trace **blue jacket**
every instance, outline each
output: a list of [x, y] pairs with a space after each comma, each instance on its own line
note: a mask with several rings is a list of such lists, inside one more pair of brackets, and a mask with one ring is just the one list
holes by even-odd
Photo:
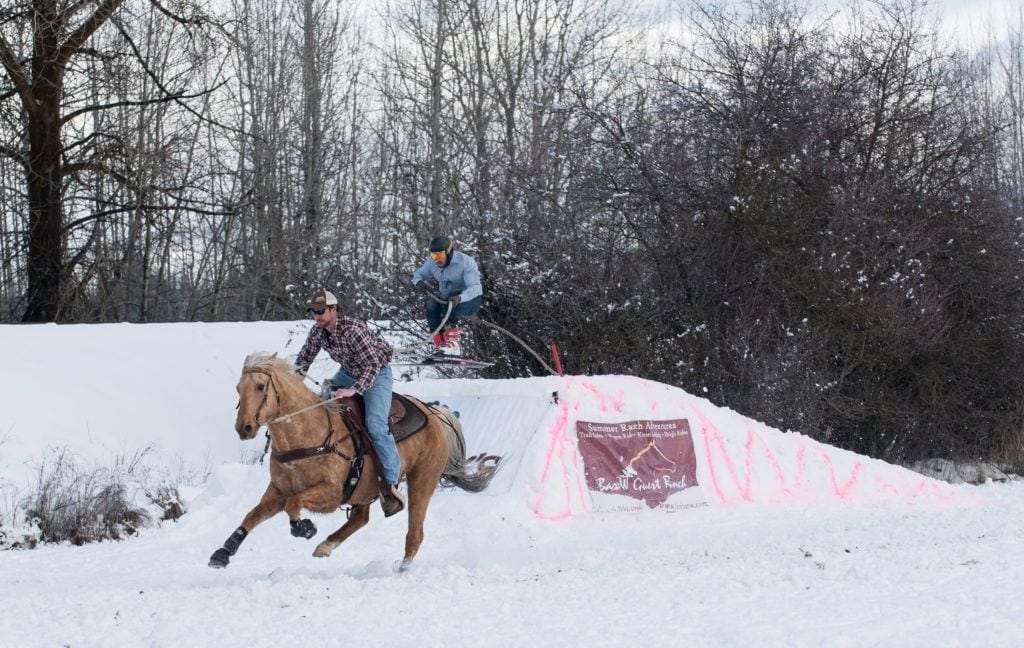
[[437, 281], [439, 288], [439, 298], [446, 299], [460, 293], [463, 302], [482, 296], [482, 288], [479, 270], [475, 260], [460, 251], [455, 251], [446, 267], [442, 268], [431, 257], [416, 271], [411, 278], [414, 286], [425, 280], [432, 278]]

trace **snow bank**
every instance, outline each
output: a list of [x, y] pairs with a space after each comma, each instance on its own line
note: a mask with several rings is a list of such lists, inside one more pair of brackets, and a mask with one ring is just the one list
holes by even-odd
[[[646, 510], [681, 511], [697, 507], [751, 504], [968, 502], [971, 498], [955, 488], [904, 469], [831, 447], [796, 433], [784, 433], [672, 387], [627, 376], [572, 377], [506, 380], [422, 379], [396, 383], [396, 391], [443, 403], [459, 412], [467, 438], [467, 454], [481, 461], [501, 461], [502, 467], [487, 494], [512, 497], [540, 519], [560, 519], [581, 514]], [[233, 430], [236, 383], [246, 354], [269, 350], [294, 358], [311, 323], [307, 322], [0, 326], [0, 390], [8, 395], [3, 426], [0, 430], [0, 481], [26, 488], [45, 448], [66, 448], [84, 461], [101, 463], [147, 450], [146, 460], [167, 468], [206, 474], [221, 465], [250, 461], [263, 451], [262, 439], [242, 444]], [[333, 373], [335, 365], [322, 355], [309, 371], [316, 380]], [[214, 471], [208, 489], [230, 489], [231, 469]]]
[[[930, 479], [909, 470], [821, 443], [797, 433], [785, 433], [667, 385], [624, 376], [568, 377], [561, 384], [557, 406], [538, 430], [524, 468], [524, 482], [531, 485], [530, 507], [541, 518], [562, 518], [582, 513], [653, 508], [678, 510], [701, 506], [730, 507], [740, 504], [877, 504], [881, 503], [966, 505], [978, 502], [975, 492]], [[606, 479], [597, 490], [581, 445], [580, 432], [590, 428], [605, 430], [617, 428], [619, 433], [606, 433], [615, 444], [622, 437], [633, 438], [632, 449], [663, 444], [656, 429], [685, 427], [684, 441], [668, 459], [693, 464], [686, 481], [677, 478], [684, 471], [663, 465], [661, 484], [675, 484], [653, 502], [644, 493], [657, 475], [658, 466], [647, 466], [647, 475], [628, 470], [629, 456], [619, 457], [617, 480]], [[680, 420], [686, 425], [657, 425]]]

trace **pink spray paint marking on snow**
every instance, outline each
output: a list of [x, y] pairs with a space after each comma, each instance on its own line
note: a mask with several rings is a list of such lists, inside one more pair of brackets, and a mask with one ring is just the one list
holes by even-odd
[[[564, 519], [571, 516], [571, 510], [567, 507], [563, 513], [555, 515], [548, 515], [542, 512], [547, 484], [553, 464], [559, 451], [560, 437], [564, 434], [568, 424], [569, 413], [567, 404], [563, 401], [560, 405], [560, 414], [549, 431], [550, 443], [545, 455], [545, 460], [538, 483], [535, 488], [537, 495], [533, 503], [532, 508], [536, 516], [543, 519]], [[568, 492], [566, 498], [568, 505]]]
[[[757, 422], [743, 417], [741, 421], [745, 434], [742, 449], [737, 445], [731, 447], [722, 431], [692, 398], [679, 398], [667, 395], [669, 402], [652, 398], [643, 403], [652, 411], [688, 410], [700, 422], [706, 479], [703, 484], [723, 507], [742, 503], [788, 503], [811, 500], [835, 500], [845, 503], [898, 499], [911, 504], [926, 498], [942, 502], [977, 503], [981, 498], [961, 498], [954, 489], [907, 471], [906, 477], [899, 474], [903, 469], [893, 465], [891, 474], [881, 463], [879, 471], [869, 471], [865, 458], [808, 439], [802, 435], [778, 433], [784, 437], [768, 441], [759, 430]], [[590, 512], [588, 492], [574, 435], [570, 431], [570, 414], [596, 408], [602, 412], [623, 411], [626, 405], [624, 392], [607, 393], [593, 382], [577, 377], [566, 380], [566, 396], [575, 391], [579, 399], [570, 406], [569, 399], [562, 398], [560, 415], [549, 432], [551, 439], [533, 507], [536, 516], [543, 519], [567, 519], [577, 512]], [[564, 470], [560, 487], [549, 483], [557, 466]], [[647, 380], [633, 379], [649, 392], [655, 391]], [[544, 505], [557, 509], [556, 513], [547, 513]], [[554, 497], [557, 502], [545, 501], [545, 497]]]
[[848, 479], [841, 487], [838, 483], [836, 471], [831, 458], [828, 452], [822, 449], [821, 454], [823, 459], [830, 469], [831, 475], [831, 482], [834, 493], [840, 501], [847, 501], [853, 491], [862, 470], [862, 462], [856, 462]]
[[[654, 383], [644, 379], [633, 376], [628, 376], [629, 381], [633, 384], [639, 386], [644, 392], [653, 392]], [[647, 401], [650, 410], [653, 414], [658, 409], [660, 402], [656, 399], [652, 399]]]
[[[716, 427], [698, 408], [691, 406], [701, 423], [701, 431], [704, 442], [705, 456], [712, 487], [720, 503], [726, 506], [731, 505], [724, 492], [718, 478], [716, 466], [712, 458], [712, 454], [710, 445], [712, 435], [718, 442], [731, 470], [731, 461], [724, 447], [724, 443]], [[734, 481], [738, 482], [734, 470], [733, 472]]]
[[[699, 420], [704, 438], [704, 452], [712, 491], [723, 506], [731, 506], [739, 501], [754, 502], [789, 502], [799, 499], [799, 493], [813, 495], [814, 484], [807, 482], [807, 459], [808, 441], [792, 439], [797, 444], [793, 469], [789, 472], [771, 447], [751, 425], [747, 428], [742, 460], [743, 475], [738, 467], [739, 459], [730, 452], [724, 437], [715, 424], [696, 406], [690, 402], [689, 406]], [[848, 473], [843, 475], [827, 446], [813, 443], [814, 448], [827, 470], [829, 484], [822, 484], [818, 494], [827, 494], [842, 502], [851, 502], [857, 494], [876, 496], [885, 493], [912, 500], [928, 493], [944, 500], [952, 499], [956, 495], [930, 480], [915, 480], [915, 487], [902, 488], [880, 476], [874, 476], [879, 487], [877, 493], [866, 493], [864, 486], [864, 463], [858, 460], [853, 462]], [[755, 445], [760, 445], [761, 453], [774, 477], [775, 487], [770, 489], [775, 496], [766, 493], [764, 487], [759, 489], [754, 478], [759, 452]], [[736, 491], [736, 498], [726, 493], [731, 490]]]
[[[571, 461], [572, 471], [566, 474], [567, 489], [569, 488], [568, 481], [568, 475], [575, 475], [575, 488], [572, 493], [576, 497], [579, 507], [584, 511], [589, 513], [590, 510], [584, 471], [580, 463], [580, 454], [578, 450], [578, 442], [574, 437], [570, 438], [568, 434], [569, 428], [567, 424], [562, 433], [564, 442], [563, 451], [563, 460], [566, 452]], [[577, 402], [574, 408], [578, 414], [581, 408], [581, 404]], [[568, 494], [567, 495], [567, 500], [571, 501]]]
[[804, 478], [806, 475], [806, 444], [802, 443], [798, 446], [796, 455], [797, 461], [797, 468], [795, 482], [795, 487], [798, 491], [805, 487]]
[[625, 398], [623, 392], [620, 391], [616, 397], [603, 391], [591, 382], [579, 377], [574, 377], [574, 381], [597, 398], [599, 408], [602, 413], [606, 413], [610, 410], [617, 411], [621, 411], [625, 405]]
[[[568, 432], [569, 428], [570, 404], [563, 395], [559, 402], [560, 413], [549, 432], [551, 441], [546, 453], [544, 466], [539, 480], [535, 488], [537, 494], [532, 507], [535, 516], [541, 519], [552, 520], [562, 520], [573, 516], [573, 499], [577, 501], [581, 512], [589, 512], [588, 501], [585, 484], [582, 480], [583, 472], [579, 464], [579, 456], [575, 441], [569, 438]], [[557, 462], [562, 468], [563, 481], [561, 489], [564, 497], [564, 510], [551, 514], [545, 512], [545, 500], [552, 469]], [[582, 404], [577, 401], [572, 409], [579, 413]], [[571, 475], [576, 475], [574, 490]], [[567, 469], [567, 464], [571, 465], [571, 470]]]
[[[613, 394], [604, 391], [593, 382], [577, 376], [567, 377], [560, 401], [561, 413], [550, 430], [551, 442], [546, 453], [545, 464], [535, 490], [537, 494], [532, 507], [534, 514], [541, 519], [561, 520], [573, 516], [575, 502], [581, 512], [590, 513], [589, 497], [576, 440], [570, 437], [569, 430], [570, 409], [579, 414], [583, 407], [583, 400], [576, 400], [570, 408], [569, 399], [575, 387], [581, 387], [601, 412], [622, 411], [626, 404], [624, 391]], [[554, 514], [545, 512], [546, 499], [554, 465], [561, 465], [563, 472], [563, 484], [559, 490], [564, 498], [564, 510]], [[643, 385], [645, 390], [650, 390], [650, 382], [638, 379]], [[658, 401], [650, 401], [651, 410], [657, 409]]]
[[[787, 498], [792, 498], [794, 494], [786, 485], [786, 478], [780, 462], [770, 450], [767, 444], [752, 428], [748, 428], [748, 451], [753, 442], [755, 436], [761, 443], [764, 449], [765, 455], [773, 470], [779, 483], [780, 490], [785, 494]], [[798, 462], [797, 474], [799, 479], [799, 472], [802, 468], [801, 462]]]
[[778, 483], [778, 489], [785, 494], [784, 500], [792, 498], [794, 494], [786, 484], [786, 476], [781, 463], [764, 440], [749, 426], [746, 431], [746, 440], [744, 446], [744, 474], [741, 478], [723, 437], [718, 429], [698, 407], [691, 405], [691, 408], [700, 420], [704, 437], [705, 456], [714, 491], [722, 505], [729, 506], [734, 503], [726, 494], [722, 484], [712, 443], [718, 448], [718, 454], [726, 472], [736, 489], [741, 500], [749, 502], [756, 502], [753, 480], [755, 469], [755, 442], [759, 442], [765, 457]]
[[[849, 504], [860, 498], [877, 501], [895, 498], [909, 504], [929, 499], [939, 502], [973, 504], [979, 500], [958, 498], [955, 490], [933, 480], [921, 477], [907, 470], [894, 466], [890, 467], [892, 471], [905, 471], [906, 475], [895, 472], [890, 476], [882, 471], [868, 475], [865, 462], [844, 451], [794, 435], [785, 441], [796, 444], [796, 464], [791, 471], [750, 423], [746, 431], [742, 462], [745, 473], [740, 475], [737, 458], [732, 455], [724, 437], [716, 425], [692, 402], [687, 404], [699, 421], [705, 441], [703, 446], [712, 488], [722, 506], [732, 506], [740, 501], [754, 503], [793, 502], [807, 498], [818, 499], [821, 495]], [[755, 480], [759, 454], [755, 446], [759, 442], [763, 451], [764, 460], [774, 475], [778, 490]], [[820, 458], [821, 469], [818, 473], [826, 482], [815, 483], [809, 479], [808, 448], [814, 449], [813, 456]], [[841, 466], [849, 466], [849, 472], [845, 472]], [[729, 494], [734, 489], [736, 496]]]

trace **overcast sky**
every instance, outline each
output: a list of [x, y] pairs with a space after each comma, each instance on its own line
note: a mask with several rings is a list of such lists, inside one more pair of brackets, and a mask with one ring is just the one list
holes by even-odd
[[1012, 27], [1021, 28], [1021, 14], [1024, 4], [1019, 0], [933, 0], [933, 5], [947, 28], [954, 32], [958, 38], [962, 38], [969, 42], [985, 42], [989, 40], [988, 35], [990, 27], [997, 40], [1004, 38], [1008, 30]]
[[[942, 27], [949, 35], [965, 45], [976, 47], [989, 42], [1004, 40], [1011, 27], [1019, 31], [1024, 30], [1024, 2], [1020, 0], [920, 0], [929, 6], [932, 13], [941, 20]], [[640, 7], [651, 12], [668, 11], [685, 3], [685, 0], [637, 0]], [[840, 8], [848, 4], [850, 0], [806, 0], [808, 6], [824, 10]], [[739, 7], [756, 0], [726, 0]]]

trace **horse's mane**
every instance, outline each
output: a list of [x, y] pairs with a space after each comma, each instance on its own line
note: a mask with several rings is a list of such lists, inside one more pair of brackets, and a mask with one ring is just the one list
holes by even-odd
[[246, 357], [243, 367], [243, 371], [252, 368], [258, 368], [273, 371], [279, 379], [283, 380], [293, 387], [309, 391], [305, 386], [303, 380], [295, 371], [295, 367], [291, 362], [284, 358], [279, 357], [275, 354], [270, 354], [263, 352], [250, 354]]

